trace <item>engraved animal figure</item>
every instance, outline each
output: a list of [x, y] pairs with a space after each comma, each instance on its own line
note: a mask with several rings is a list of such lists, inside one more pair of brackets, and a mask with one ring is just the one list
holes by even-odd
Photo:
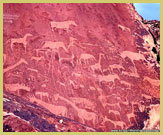
[[30, 96], [29, 98], [31, 102], [34, 102], [35, 100], [35, 102], [49, 110], [51, 112], [57, 115], [65, 116], [66, 117], [68, 113], [66, 112], [68, 112], [67, 108], [63, 106], [59, 106], [49, 103], [47, 103], [41, 100], [34, 97], [35, 96]]
[[82, 62], [86, 64], [89, 64], [90, 59], [91, 60], [95, 61], [95, 57], [93, 55], [85, 53], [82, 53], [80, 56], [79, 61], [78, 59], [78, 64], [82, 64]]
[[73, 59], [75, 58], [74, 54], [71, 55], [73, 56], [66, 58], [61, 58], [60, 57], [59, 62], [62, 63], [62, 61], [69, 61], [71, 63], [73, 67], [75, 66], [74, 63]]
[[83, 123], [87, 120], [88, 121], [92, 121], [95, 126], [97, 118], [97, 117], [96, 113], [92, 112], [89, 112], [85, 110], [80, 108], [77, 106], [76, 105], [76, 104], [69, 100], [64, 97], [60, 96], [59, 94], [55, 94], [55, 98], [56, 100], [60, 99], [66, 102], [72, 106], [77, 112], [78, 117], [80, 118]]
[[26, 53], [27, 41], [27, 37], [34, 36], [32, 34], [28, 33], [22, 38], [11, 38], [10, 40], [11, 44], [10, 44], [12, 52], [13, 50], [14, 43], [22, 43], [24, 45], [25, 51]]
[[3, 73], [7, 72], [22, 64], [24, 63], [24, 64], [28, 65], [28, 63], [25, 59], [21, 58], [18, 62], [10, 66], [8, 66], [8, 67], [3, 69]]
[[113, 81], [113, 83], [115, 79], [120, 79], [118, 75], [114, 74], [116, 75], [109, 75], [103, 76], [105, 75], [100, 75], [98, 76], [99, 82], [105, 81], [108, 82]]
[[102, 71], [101, 67], [101, 63], [102, 55], [104, 58], [104, 54], [100, 53], [99, 55], [99, 59], [97, 64], [96, 62], [95, 64], [90, 66], [90, 68], [94, 73], [95, 70], [99, 70]]
[[63, 29], [67, 31], [69, 30], [71, 24], [72, 25], [77, 26], [77, 24], [73, 21], [66, 21], [60, 22], [52, 21], [51, 20], [50, 25], [52, 29], [53, 32], [55, 29]]
[[49, 41], [45, 41], [42, 47], [42, 49], [50, 48], [51, 49], [57, 52], [59, 51], [59, 48], [61, 48], [66, 52], [68, 52], [68, 50], [65, 46], [63, 42], [57, 42]]

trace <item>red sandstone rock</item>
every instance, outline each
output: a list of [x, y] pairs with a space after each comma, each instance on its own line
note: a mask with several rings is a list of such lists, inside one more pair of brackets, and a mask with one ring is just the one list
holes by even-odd
[[[104, 131], [108, 132], [112, 130], [125, 129], [154, 129], [158, 128], [159, 122], [159, 118], [152, 124], [154, 127], [150, 126], [150, 117], [154, 111], [152, 104], [159, 106], [160, 96], [160, 66], [158, 61], [159, 47], [159, 24], [157, 21], [149, 22], [144, 22], [135, 10], [132, 4], [4, 4], [4, 31], [3, 58], [4, 92], [9, 94], [4, 94], [4, 129], [7, 127], [9, 131], [32, 131], [68, 131], [68, 127], [73, 131]], [[65, 125], [61, 123], [57, 130], [53, 127], [58, 122], [51, 122], [57, 120], [50, 116], [46, 119], [40, 115], [41, 121], [34, 119], [26, 120], [20, 116], [21, 112], [8, 109], [17, 106], [12, 98], [20, 105], [20, 109], [24, 110], [24, 105], [30, 102], [41, 107], [40, 112], [44, 115], [46, 111], [42, 108], [45, 108], [56, 116], [60, 115], [64, 118], [68, 118], [74, 121], [78, 121], [78, 124], [66, 121]], [[44, 120], [53, 126], [47, 129], [38, 125]], [[15, 119], [21, 120], [21, 124], [12, 125]], [[10, 106], [7, 102], [6, 99], [11, 100]], [[82, 129], [82, 122], [85, 126], [83, 127], [92, 127]], [[28, 125], [28, 129], [24, 129], [24, 124]], [[158, 51], [154, 54], [153, 46]], [[31, 112], [38, 112], [33, 108]], [[159, 110], [156, 115], [159, 116]], [[62, 130], [63, 126], [66, 130]], [[26, 106], [27, 109], [31, 107]]]

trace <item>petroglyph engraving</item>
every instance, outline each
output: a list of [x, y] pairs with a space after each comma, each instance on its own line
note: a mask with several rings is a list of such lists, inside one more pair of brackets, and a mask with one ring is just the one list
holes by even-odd
[[15, 64], [8, 67], [4, 69], [3, 68], [3, 73], [7, 72], [8, 71], [13, 69], [21, 64], [24, 64], [22, 63], [27, 64], [28, 64], [26, 60], [22, 58], [23, 59], [21, 59], [16, 63]]
[[85, 53], [82, 53], [80, 56], [79, 61], [78, 59], [78, 64], [82, 64], [82, 62], [86, 64], [89, 64], [89, 61], [95, 61], [95, 57], [93, 55]]
[[131, 59], [133, 63], [134, 60], [145, 60], [144, 55], [142, 55], [142, 54], [129, 51], [123, 51], [121, 54], [122, 59], [123, 58], [127, 57]]
[[25, 49], [25, 53], [26, 52], [27, 44], [27, 37], [34, 36], [32, 34], [28, 33], [22, 38], [11, 38], [9, 41], [12, 43], [10, 44], [12, 52], [13, 50], [14, 43], [24, 44], [23, 45]]
[[99, 70], [102, 71], [101, 67], [101, 63], [102, 55], [104, 58], [104, 54], [100, 53], [99, 55], [99, 59], [97, 64], [96, 62], [95, 64], [90, 66], [90, 68], [94, 73], [95, 70]]
[[50, 24], [52, 31], [54, 32], [55, 29], [63, 29], [67, 31], [67, 33], [70, 27], [70, 25], [77, 26], [77, 24], [73, 21], [65, 21], [61, 22], [51, 21]]
[[49, 48], [53, 50], [58, 52], [61, 47], [65, 52], [69, 52], [68, 51], [63, 42], [57, 42], [49, 41], [45, 41], [45, 42], [42, 47], [42, 49], [46, 49]]

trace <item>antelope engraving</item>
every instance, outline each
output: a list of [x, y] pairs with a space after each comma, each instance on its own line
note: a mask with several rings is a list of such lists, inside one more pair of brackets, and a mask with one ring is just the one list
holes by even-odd
[[53, 33], [55, 29], [63, 29], [67, 31], [67, 33], [70, 27], [70, 25], [78, 26], [77, 25], [74, 21], [66, 21], [60, 22], [52, 21], [51, 20], [50, 25], [51, 26]]
[[69, 52], [68, 51], [63, 42], [57, 42], [49, 41], [45, 41], [42, 47], [42, 49], [48, 49], [49, 48], [53, 50], [58, 52], [61, 47], [65, 52]]
[[11, 44], [10, 44], [12, 52], [13, 50], [14, 43], [22, 43], [24, 45], [25, 51], [26, 53], [27, 43], [27, 37], [29, 37], [34, 36], [32, 34], [28, 33], [22, 38], [11, 38], [10, 40]]
[[80, 56], [79, 61], [78, 59], [78, 64], [82, 64], [82, 62], [86, 64], [89, 64], [90, 59], [91, 60], [95, 61], [95, 57], [93, 55], [85, 53], [82, 53]]

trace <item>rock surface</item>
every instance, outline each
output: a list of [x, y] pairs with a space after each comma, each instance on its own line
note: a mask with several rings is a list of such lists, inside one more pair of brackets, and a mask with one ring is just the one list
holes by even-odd
[[19, 97], [4, 91], [4, 96], [3, 100], [4, 106], [3, 110], [4, 110], [3, 116], [4, 118], [4, 126], [3, 124], [4, 132], [11, 132], [72, 132], [70, 131], [77, 132], [98, 132], [98, 130], [92, 128], [80, 123], [67, 118], [61, 116], [57, 116], [46, 109], [42, 107], [38, 106], [23, 99]]
[[[159, 129], [160, 121], [159, 114], [160, 96], [160, 24], [157, 20], [151, 21], [146, 21], [136, 12], [133, 4], [111, 4], [106, 4], [4, 4], [4, 24], [3, 30], [4, 34], [3, 45], [3, 77], [4, 99], [4, 131], [7, 132], [60, 132], [65, 131], [76, 132], [81, 131], [85, 132], [89, 131], [93, 132], [102, 131], [109, 132], [113, 130], [132, 129], [138, 130], [145, 129]], [[154, 113], [157, 114], [157, 120], [155, 117]]]

